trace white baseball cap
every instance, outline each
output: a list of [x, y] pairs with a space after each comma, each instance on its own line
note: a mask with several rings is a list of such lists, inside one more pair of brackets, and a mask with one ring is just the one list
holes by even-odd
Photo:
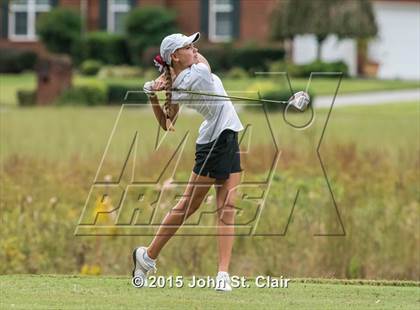
[[194, 42], [198, 41], [201, 33], [197, 32], [189, 36], [178, 33], [166, 36], [162, 41], [160, 47], [160, 54], [164, 61], [169, 65], [171, 64], [171, 54], [173, 53], [178, 49], [186, 46]]

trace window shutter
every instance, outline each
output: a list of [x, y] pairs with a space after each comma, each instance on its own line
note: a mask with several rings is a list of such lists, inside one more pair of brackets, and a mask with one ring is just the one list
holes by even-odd
[[1, 4], [1, 17], [2, 15], [1, 22], [1, 32], [0, 34], [1, 38], [8, 38], [8, 1], [2, 1]]
[[200, 6], [201, 26], [200, 24], [201, 31], [201, 35], [206, 38], [208, 38], [209, 29], [209, 0], [201, 0]]
[[240, 36], [240, 0], [232, 0], [233, 2], [233, 34], [232, 32], [233, 38], [239, 38]]
[[108, 7], [108, 1], [106, 0], [100, 0], [99, 10], [100, 10], [99, 14], [100, 18], [100, 29], [106, 31], [107, 29], [107, 25]]
[[130, 0], [130, 4], [131, 8], [136, 8], [137, 4], [137, 0]]
[[58, 6], [59, 2], [59, 0], [50, 0], [50, 4], [53, 8], [54, 7]]

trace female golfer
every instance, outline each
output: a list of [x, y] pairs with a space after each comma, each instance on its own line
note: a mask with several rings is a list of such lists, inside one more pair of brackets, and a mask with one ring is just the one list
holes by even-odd
[[[139, 279], [147, 286], [146, 277], [150, 270], [156, 270], [156, 259], [164, 246], [188, 217], [198, 209], [212, 185], [216, 184], [216, 191], [219, 259], [215, 290], [231, 291], [230, 279], [228, 272], [234, 236], [235, 194], [237, 186], [240, 182], [240, 174], [241, 170], [238, 140], [238, 133], [243, 127], [230, 100], [201, 95], [191, 94], [181, 90], [210, 93], [227, 96], [221, 81], [216, 75], [211, 73], [210, 65], [193, 44], [199, 39], [200, 34], [196, 33], [190, 36], [179, 34], [173, 34], [164, 38], [160, 47], [160, 55], [154, 59], [164, 72], [157, 80], [144, 83], [144, 91], [148, 96], [157, 120], [164, 130], [174, 130], [179, 104], [183, 104], [197, 111], [205, 118], [199, 129], [199, 134], [196, 143], [195, 164], [182, 199], [166, 215], [157, 233], [149, 246], [136, 248], [133, 252], [134, 269], [133, 274], [134, 279]], [[166, 90], [166, 98], [163, 110], [154, 91]]]

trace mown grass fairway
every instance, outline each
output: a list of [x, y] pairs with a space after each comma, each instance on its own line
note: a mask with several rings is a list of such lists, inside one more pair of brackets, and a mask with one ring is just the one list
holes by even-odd
[[[340, 94], [349, 93], [407, 89], [420, 88], [419, 81], [389, 80], [384, 80], [351, 78], [343, 80], [340, 86]], [[32, 90], [36, 88], [36, 77], [34, 73], [29, 72], [21, 74], [2, 74], [0, 77], [0, 104], [3, 105], [7, 104], [16, 105], [17, 101], [16, 91], [21, 90]], [[239, 79], [235, 78], [225, 78], [221, 75], [225, 88], [228, 93], [238, 91], [257, 91], [269, 85], [276, 88], [287, 88], [287, 81], [284, 76], [279, 76], [275, 78], [253, 77]], [[95, 85], [97, 86], [108, 83], [113, 83], [129, 85], [130, 87], [137, 86], [140, 90], [145, 81], [144, 78], [124, 78], [122, 83], [121, 78], [105, 78], [101, 79], [96, 77], [82, 76], [75, 73], [73, 82], [75, 86], [86, 85]], [[322, 78], [317, 76], [312, 79], [311, 87], [317, 95], [330, 95], [334, 93], [337, 83], [337, 78]], [[305, 89], [309, 80], [305, 78], [299, 78], [289, 77], [294, 90], [298, 90]]]
[[[13, 276], [0, 276], [1, 290], [1, 309], [10, 309], [126, 309], [247, 309], [398, 309], [417, 309], [420, 305], [420, 290], [417, 283], [411, 283], [412, 286], [405, 286], [403, 281], [396, 286], [386, 285], [353, 284], [348, 286], [342, 283], [332, 284], [327, 282], [313, 283], [307, 283], [291, 282], [289, 288], [277, 289], [256, 288], [253, 284], [250, 288], [235, 289], [232, 293], [220, 293], [208, 288], [156, 288], [136, 289], [131, 286], [129, 277], [101, 277], [45, 276], [17, 275]], [[248, 279], [248, 283], [254, 283], [254, 279]], [[190, 280], [184, 279], [185, 283]]]

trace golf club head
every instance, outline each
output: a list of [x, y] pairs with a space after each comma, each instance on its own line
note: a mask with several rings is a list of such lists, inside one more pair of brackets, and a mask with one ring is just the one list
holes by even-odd
[[290, 105], [302, 112], [306, 110], [310, 102], [310, 97], [307, 93], [303, 91], [299, 91], [289, 98], [288, 103], [288, 105]]

